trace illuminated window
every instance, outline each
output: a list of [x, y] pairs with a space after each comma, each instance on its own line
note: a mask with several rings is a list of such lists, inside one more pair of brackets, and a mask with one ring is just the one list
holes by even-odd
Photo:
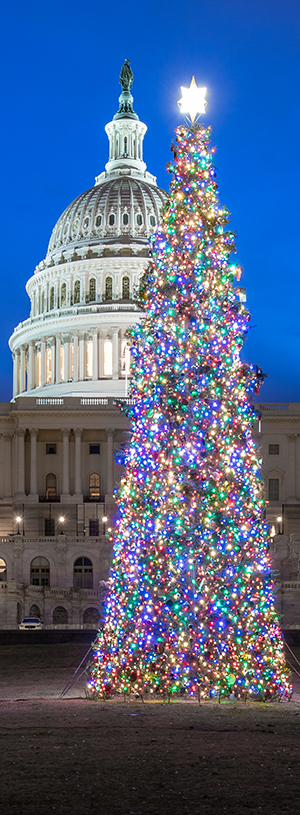
[[122, 299], [129, 299], [129, 277], [125, 276], [122, 280]]
[[89, 301], [91, 302], [95, 301], [96, 297], [96, 282], [95, 278], [91, 278], [89, 282]]
[[108, 376], [106, 377], [112, 376], [112, 343], [109, 339], [104, 342], [104, 376]]
[[78, 280], [76, 280], [74, 286], [74, 304], [79, 303], [80, 301], [80, 281]]
[[61, 287], [61, 306], [65, 306], [66, 304], [66, 283], [63, 283]]
[[124, 377], [126, 375], [128, 376], [130, 372], [130, 349], [128, 344], [126, 340], [124, 340], [123, 342], [122, 340], [121, 353], [121, 373]]
[[[30, 584], [38, 586], [50, 586], [50, 565], [48, 560], [44, 557], [36, 557], [31, 561], [30, 576]], [[38, 613], [30, 616], [40, 616]]]
[[74, 588], [82, 588], [89, 589], [93, 588], [93, 567], [92, 563], [90, 559], [86, 557], [77, 558], [74, 564], [73, 583]]
[[89, 496], [90, 500], [99, 501], [100, 499], [100, 477], [98, 473], [94, 473], [90, 475], [89, 480]]
[[50, 296], [49, 307], [51, 311], [54, 307], [54, 287], [51, 287], [50, 290]]
[[46, 353], [46, 382], [48, 385], [51, 381], [52, 361], [52, 357], [51, 348], [47, 348]]
[[6, 563], [4, 559], [2, 558], [0, 558], [0, 581], [6, 581], [7, 575], [6, 567]]
[[93, 343], [94, 342], [90, 341], [86, 343], [86, 370], [88, 378], [93, 376]]
[[46, 477], [46, 499], [47, 501], [51, 501], [56, 500], [57, 494], [57, 482], [56, 475], [53, 473], [48, 473]]
[[41, 386], [41, 352], [39, 351], [38, 350], [36, 358], [37, 362], [37, 385], [38, 387]]
[[112, 279], [109, 275], [109, 277], [106, 277], [105, 284], [105, 299], [107, 300], [111, 300], [112, 298]]
[[64, 378], [64, 367], [65, 369], [64, 362], [64, 348], [62, 345], [60, 348], [60, 377], [63, 382]]
[[269, 501], [279, 501], [279, 478], [270, 478], [268, 484], [269, 488], [268, 493]]
[[73, 379], [74, 377], [74, 344], [71, 344], [70, 347], [70, 378]]

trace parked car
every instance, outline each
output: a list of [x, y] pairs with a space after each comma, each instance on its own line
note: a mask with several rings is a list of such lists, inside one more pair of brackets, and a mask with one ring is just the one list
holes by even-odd
[[35, 617], [24, 617], [20, 624], [19, 625], [19, 630], [37, 629], [39, 630], [43, 629], [43, 624], [39, 618]]

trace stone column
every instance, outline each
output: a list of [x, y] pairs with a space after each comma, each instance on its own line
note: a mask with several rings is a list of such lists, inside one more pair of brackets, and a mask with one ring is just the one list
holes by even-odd
[[102, 331], [99, 335], [99, 379], [103, 378], [104, 374], [103, 372], [104, 370], [104, 364], [103, 353], [104, 349], [103, 344], [103, 336]]
[[46, 383], [46, 342], [45, 338], [42, 338], [41, 345], [41, 386], [43, 387]]
[[56, 359], [56, 382], [57, 384], [61, 383], [61, 339], [60, 335], [56, 335], [56, 354], [55, 352]]
[[18, 446], [17, 449], [17, 493], [16, 500], [23, 500], [25, 491], [25, 445], [24, 441], [25, 433], [25, 429], [20, 427], [17, 431]]
[[64, 382], [68, 382], [69, 378], [69, 374], [70, 362], [69, 358], [70, 356], [69, 341], [69, 337], [68, 335], [64, 337]]
[[61, 501], [69, 500], [70, 496], [69, 489], [69, 441], [70, 429], [64, 428], [62, 429], [63, 441], [63, 477], [62, 490]]
[[29, 351], [28, 374], [28, 390], [34, 389], [35, 385], [35, 344], [32, 340], [29, 344]]
[[82, 492], [81, 475], [81, 446], [82, 432], [82, 428], [74, 428], [75, 442], [75, 494], [77, 502], [82, 502], [83, 500]]
[[118, 379], [119, 371], [119, 343], [118, 334], [119, 330], [116, 326], [112, 327], [113, 333], [113, 375], [112, 379]]
[[19, 391], [19, 368], [20, 350], [16, 349], [14, 353], [13, 360], [14, 365], [13, 368], [13, 395], [14, 397], [18, 395]]
[[107, 442], [107, 492], [106, 499], [110, 502], [112, 501], [113, 491], [113, 445], [114, 429], [110, 428], [106, 430]]
[[51, 384], [55, 384], [55, 339], [53, 336], [51, 339], [50, 351], [51, 349]]
[[30, 455], [30, 500], [33, 502], [38, 502], [37, 485], [37, 441], [38, 429], [34, 428], [31, 428], [30, 431], [31, 444]]
[[78, 381], [78, 334], [74, 334], [74, 346], [73, 367], [73, 381], [76, 382]]
[[80, 334], [79, 337], [79, 380], [83, 382], [85, 375], [85, 339], [84, 334]]
[[23, 345], [21, 346], [20, 357], [20, 393], [23, 393], [25, 390], [25, 346]]
[[8, 433], [3, 436], [5, 444], [4, 459], [4, 497], [12, 499], [12, 469], [11, 465], [12, 459], [12, 444], [13, 434]]
[[98, 336], [97, 331], [93, 331], [93, 380], [97, 380], [98, 378]]

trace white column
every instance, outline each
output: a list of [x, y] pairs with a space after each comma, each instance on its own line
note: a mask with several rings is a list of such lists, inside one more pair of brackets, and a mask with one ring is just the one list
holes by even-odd
[[46, 342], [45, 338], [42, 338], [41, 345], [41, 386], [44, 386], [46, 383]]
[[4, 458], [4, 498], [12, 498], [12, 469], [11, 465], [12, 459], [12, 444], [13, 434], [4, 434], [5, 447]]
[[60, 335], [56, 335], [56, 354], [55, 352], [56, 359], [56, 382], [58, 385], [61, 381], [61, 339]]
[[51, 384], [55, 384], [55, 339], [54, 336], [51, 340], [50, 350], [51, 354]]
[[69, 441], [70, 429], [64, 428], [62, 429], [63, 441], [63, 479], [62, 490], [61, 501], [63, 501], [67, 498], [69, 498]]
[[24, 496], [25, 488], [25, 443], [24, 445], [25, 429], [20, 427], [17, 432], [18, 443], [17, 456], [18, 467], [17, 472], [17, 496], [19, 499]]
[[18, 395], [19, 391], [19, 359], [20, 353], [19, 349], [16, 349], [13, 356], [13, 395], [14, 397]]
[[30, 430], [31, 445], [30, 458], [30, 499], [38, 501], [37, 488], [37, 441], [38, 429], [32, 428]]
[[65, 337], [64, 340], [64, 382], [68, 382], [69, 378], [70, 360], [69, 337]]
[[102, 331], [99, 336], [99, 379], [103, 378], [104, 364], [103, 354], [104, 350], [104, 344]]
[[73, 366], [73, 381], [76, 382], [78, 381], [78, 335], [76, 334], [75, 333], [73, 343], [74, 343], [74, 347]]
[[82, 496], [81, 473], [81, 446], [82, 432], [82, 428], [74, 428], [75, 442], [75, 493], [77, 500], [82, 502]]
[[20, 393], [23, 393], [25, 390], [25, 346], [23, 345], [21, 346], [20, 359]]
[[85, 375], [85, 341], [84, 334], [80, 334], [79, 337], [79, 380], [83, 382]]
[[94, 331], [93, 334], [93, 380], [97, 380], [98, 378], [98, 336], [97, 331]]
[[106, 430], [107, 442], [107, 499], [112, 501], [113, 487], [113, 443], [114, 429], [110, 428]]
[[35, 344], [32, 340], [29, 344], [29, 350], [28, 373], [28, 390], [32, 390], [35, 386], [35, 374], [34, 376], [35, 368]]
[[112, 379], [118, 379], [119, 369], [119, 348], [118, 331], [118, 327], [113, 327], [113, 375]]

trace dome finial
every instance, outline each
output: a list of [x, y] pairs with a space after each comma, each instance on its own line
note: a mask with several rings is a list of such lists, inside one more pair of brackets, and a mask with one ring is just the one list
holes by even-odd
[[138, 120], [138, 116], [133, 109], [133, 97], [130, 92], [133, 81], [133, 74], [129, 59], [126, 59], [121, 69], [120, 76], [120, 82], [122, 89], [122, 93], [119, 99], [119, 111], [115, 114], [114, 119], [129, 118]]

